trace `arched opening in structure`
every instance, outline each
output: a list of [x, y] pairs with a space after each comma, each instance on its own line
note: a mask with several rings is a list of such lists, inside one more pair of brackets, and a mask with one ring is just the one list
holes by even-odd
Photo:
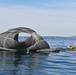
[[32, 35], [30, 35], [30, 34], [22, 32], [21, 31], [18, 35], [18, 41], [20, 42], [25, 40]]

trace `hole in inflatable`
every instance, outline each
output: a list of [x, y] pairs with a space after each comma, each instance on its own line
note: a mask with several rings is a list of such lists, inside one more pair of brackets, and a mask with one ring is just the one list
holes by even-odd
[[26, 40], [29, 36], [30, 38], [30, 34], [25, 33], [21, 32], [20, 34], [19, 32], [18, 39], [19, 42]]

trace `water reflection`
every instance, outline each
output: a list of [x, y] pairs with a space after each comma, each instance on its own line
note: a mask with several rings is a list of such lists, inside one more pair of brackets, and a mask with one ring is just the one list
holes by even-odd
[[0, 74], [3, 75], [1, 74], [14, 75], [76, 75], [76, 65], [75, 67], [76, 62], [76, 58], [75, 54], [76, 56], [76, 51], [70, 51], [69, 53], [69, 51], [57, 53], [42, 54], [34, 53], [27, 54], [23, 53], [14, 53], [5, 51], [1, 52], [0, 50]]
[[[40, 68], [39, 65], [43, 63], [39, 61], [42, 61], [40, 60], [41, 58], [41, 54], [35, 54], [37, 53], [33, 54], [35, 53], [31, 54], [27, 54], [13, 53], [5, 51], [2, 52], [1, 50], [0, 55], [0, 73], [3, 74], [11, 74], [15, 75], [19, 74], [20, 75], [24, 74], [28, 75], [26, 74], [31, 75], [36, 75], [36, 74]], [[46, 55], [48, 55], [47, 53]], [[38, 67], [39, 67], [39, 68], [38, 69]]]

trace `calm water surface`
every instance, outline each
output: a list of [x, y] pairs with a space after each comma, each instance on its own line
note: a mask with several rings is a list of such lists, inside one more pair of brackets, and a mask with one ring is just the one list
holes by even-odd
[[[6, 52], [8, 51], [2, 52], [1, 50], [0, 55], [0, 75], [76, 75], [76, 50], [74, 51], [70, 51], [55, 53], [44, 53], [46, 54], [40, 53], [32, 53], [28, 54], [24, 53], [18, 53]], [[76, 39], [72, 37], [71, 38], [69, 37], [54, 37], [50, 36], [52, 37], [44, 37], [45, 40], [49, 43], [50, 47], [54, 47], [65, 48], [69, 45], [74, 45], [76, 48]], [[25, 38], [20, 38], [20, 40], [24, 39]]]

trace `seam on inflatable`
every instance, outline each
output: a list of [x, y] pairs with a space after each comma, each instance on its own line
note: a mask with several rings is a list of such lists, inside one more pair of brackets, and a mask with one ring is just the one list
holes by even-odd
[[3, 47], [5, 48], [5, 44], [7, 39], [8, 39], [8, 36], [12, 33], [9, 33], [6, 37], [4, 41]]

